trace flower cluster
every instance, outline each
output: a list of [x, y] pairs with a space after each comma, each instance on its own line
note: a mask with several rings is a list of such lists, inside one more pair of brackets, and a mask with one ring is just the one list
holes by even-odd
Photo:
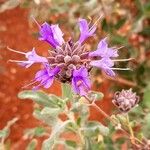
[[15, 62], [27, 68], [35, 63], [39, 63], [43, 64], [43, 69], [37, 72], [33, 81], [28, 85], [36, 85], [32, 88], [37, 89], [42, 86], [45, 88], [49, 88], [52, 84], [55, 78], [62, 82], [67, 82], [71, 83], [73, 88], [74, 92], [83, 96], [89, 91], [91, 87], [91, 83], [89, 77], [90, 70], [94, 67], [98, 67], [108, 75], [111, 76], [115, 76], [115, 72], [112, 70], [128, 70], [128, 68], [114, 68], [114, 61], [126, 61], [130, 59], [115, 59], [118, 55], [118, 48], [109, 48], [107, 42], [107, 38], [102, 39], [99, 43], [95, 51], [88, 51], [84, 43], [86, 39], [93, 36], [96, 30], [96, 23], [92, 25], [84, 19], [79, 19], [78, 23], [80, 31], [80, 35], [79, 39], [75, 43], [73, 40], [65, 41], [63, 37], [63, 34], [58, 24], [54, 25], [50, 25], [46, 22], [41, 25], [37, 23], [39, 27], [39, 40], [44, 41], [48, 43], [52, 46], [52, 50], [50, 52], [50, 56], [46, 57], [39, 56], [36, 52], [34, 47], [31, 51], [26, 53], [18, 51], [8, 48], [10, 50], [24, 55], [28, 59], [24, 61], [16, 60], [10, 60], [11, 62]]
[[112, 101], [115, 106], [119, 108], [118, 109], [122, 112], [125, 113], [129, 111], [139, 103], [139, 96], [137, 96], [135, 92], [132, 92], [132, 89], [128, 89], [130, 90], [123, 90], [120, 92], [116, 92], [114, 96], [114, 99]]

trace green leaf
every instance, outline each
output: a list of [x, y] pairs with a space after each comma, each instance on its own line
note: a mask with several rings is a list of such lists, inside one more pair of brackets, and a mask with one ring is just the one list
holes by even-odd
[[126, 21], [126, 18], [121, 18], [123, 19], [118, 20], [117, 24], [115, 24], [115, 29], [118, 29], [122, 27]]
[[85, 131], [85, 135], [89, 137], [94, 136], [98, 136], [96, 135], [101, 134], [105, 136], [108, 135], [109, 131], [109, 128], [106, 127], [100, 123], [95, 121], [88, 121], [88, 122], [85, 127], [84, 130]]
[[150, 14], [150, 2], [149, 2], [145, 4], [143, 8], [144, 8], [144, 12]]
[[33, 116], [38, 119], [44, 122], [45, 123], [50, 126], [54, 126], [57, 122], [59, 119], [58, 117], [49, 115], [41, 114], [41, 110], [36, 110], [33, 112]]
[[36, 150], [37, 142], [36, 138], [35, 140], [34, 138], [28, 145], [26, 149], [27, 150]]
[[143, 11], [143, 6], [141, 0], [135, 0], [136, 7], [138, 8], [138, 11], [143, 13], [144, 9]]
[[85, 137], [85, 142], [84, 149], [88, 150], [92, 150], [92, 144], [94, 144], [90, 142], [92, 142], [90, 137]]
[[41, 115], [46, 115], [54, 117], [58, 116], [59, 113], [63, 111], [59, 108], [54, 108], [44, 107], [41, 112]]
[[10, 127], [19, 119], [17, 118], [13, 118], [12, 120], [8, 121], [6, 126], [1, 130], [0, 131], [0, 138], [5, 139], [7, 138], [10, 132]]
[[59, 97], [55, 95], [51, 94], [48, 96], [52, 99], [53, 103], [55, 103], [56, 106], [59, 107], [63, 108], [66, 102], [66, 99], [62, 99]]
[[89, 107], [83, 103], [82, 103], [78, 101], [73, 103], [72, 102], [72, 106], [70, 110], [74, 113], [78, 113], [79, 115], [79, 116], [76, 122], [79, 126], [83, 124], [88, 120], [89, 114]]
[[37, 103], [44, 106], [51, 107], [59, 107], [61, 103], [62, 105], [63, 101], [59, 100], [61, 99], [54, 95], [49, 95], [41, 91], [34, 91], [30, 90], [26, 90], [21, 92], [18, 94], [18, 97], [21, 99], [31, 99]]
[[91, 91], [88, 95], [88, 97], [91, 101], [95, 100], [98, 101], [96, 100], [100, 100], [104, 97], [103, 93], [95, 91]]
[[95, 141], [91, 140], [91, 137], [86, 137], [85, 140], [85, 145], [84, 149], [87, 150], [105, 150], [105, 146], [104, 145], [102, 142], [96, 142], [98, 141], [94, 142]]
[[109, 26], [105, 18], [104, 20], [103, 18], [102, 23], [102, 30], [107, 31], [105, 32], [109, 31]]
[[104, 139], [104, 143], [106, 143], [105, 146], [106, 144], [106, 148], [104, 149], [109, 150], [116, 150], [116, 148], [114, 148], [114, 144], [112, 140], [112, 137], [106, 136]]
[[26, 129], [24, 135], [24, 137], [32, 139], [30, 138], [33, 138], [35, 136], [39, 137], [43, 136], [46, 131], [45, 130], [43, 127], [37, 127], [30, 129]]
[[142, 125], [142, 133], [143, 133], [145, 137], [150, 138], [150, 131], [149, 133], [150, 129], [150, 114], [149, 112], [146, 116], [144, 121], [146, 122]]
[[78, 109], [79, 117], [77, 120], [77, 124], [81, 125], [85, 124], [88, 119], [89, 115], [89, 107], [83, 104], [82, 103]]
[[69, 120], [62, 122], [63, 121], [58, 121], [56, 125], [53, 127], [52, 132], [49, 138], [44, 141], [42, 146], [42, 150], [49, 150], [53, 149], [57, 140], [59, 136], [67, 127], [70, 123], [74, 123], [70, 120]]
[[9, 130], [7, 129], [2, 129], [4, 130], [0, 130], [0, 138], [4, 138], [5, 139], [9, 134]]
[[34, 132], [35, 136], [41, 137], [40, 136], [44, 135], [45, 131], [46, 130], [42, 127], [36, 127]]
[[146, 27], [139, 33], [145, 36], [150, 36], [150, 27]]
[[65, 143], [68, 147], [71, 147], [76, 148], [77, 147], [77, 143], [74, 141], [70, 140], [66, 140]]
[[62, 87], [61, 85], [62, 89], [62, 95], [63, 99], [68, 98], [66, 99], [71, 100], [73, 98], [73, 94], [72, 89], [70, 85], [65, 83], [62, 83]]
[[145, 89], [144, 93], [143, 100], [142, 102], [145, 107], [150, 108], [150, 87], [149, 86]]
[[126, 46], [127, 46], [127, 42], [128, 44], [127, 38], [119, 35], [113, 35], [112, 39], [111, 37], [112, 43], [113, 44], [122, 44]]

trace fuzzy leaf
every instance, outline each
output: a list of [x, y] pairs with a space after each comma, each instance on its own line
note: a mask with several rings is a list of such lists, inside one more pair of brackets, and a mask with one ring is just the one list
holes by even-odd
[[65, 143], [68, 147], [76, 148], [77, 147], [77, 143], [74, 141], [70, 140], [66, 140]]
[[40, 110], [36, 110], [33, 112], [33, 116], [38, 119], [42, 121], [48, 125], [50, 126], [54, 126], [57, 122], [59, 119], [58, 117], [49, 115], [41, 114], [41, 111]]
[[55, 147], [55, 142], [56, 142], [59, 136], [67, 127], [71, 122], [72, 124], [72, 121], [68, 120], [64, 122], [60, 121], [59, 120], [52, 130], [52, 132], [49, 138], [44, 141], [42, 146], [42, 150], [48, 150], [53, 149], [54, 145]]
[[142, 101], [145, 107], [146, 106], [148, 108], [150, 108], [150, 86], [148, 86], [145, 90], [143, 98], [143, 101]]
[[19, 119], [17, 118], [13, 118], [12, 120], [8, 121], [6, 126], [1, 130], [0, 131], [0, 138], [5, 139], [7, 138], [10, 132], [10, 127]]
[[37, 142], [36, 138], [35, 140], [34, 138], [28, 145], [26, 149], [27, 150], [36, 150]]
[[142, 127], [142, 132], [146, 138], [147, 137], [149, 140], [150, 136], [150, 132], [147, 131], [150, 131], [150, 113], [148, 113], [145, 118], [144, 122], [145, 122]]
[[109, 128], [106, 127], [100, 123], [95, 121], [88, 121], [88, 122], [85, 127], [84, 129], [85, 133], [85, 135], [90, 136], [95, 136], [99, 134], [101, 134], [105, 136], [108, 135], [109, 131]]
[[44, 135], [45, 131], [46, 130], [42, 127], [36, 127], [34, 128], [25, 130], [25, 132], [24, 136], [27, 140], [29, 137], [30, 139], [34, 137], [35, 136], [40, 137]]
[[103, 93], [95, 91], [91, 91], [88, 95], [88, 96], [91, 101], [95, 100], [98, 101], [96, 100], [100, 100], [104, 97]]
[[9, 134], [9, 130], [7, 129], [2, 129], [4, 130], [0, 130], [0, 138], [6, 138]]
[[[60, 104], [61, 103], [63, 102], [58, 98], [56, 97], [58, 96], [53, 95], [49, 95], [41, 91], [34, 91], [30, 90], [26, 90], [21, 92], [18, 94], [19, 99], [20, 98], [21, 99], [31, 99], [37, 103], [44, 106], [51, 107], [59, 107]], [[60, 103], [58, 103], [59, 101]]]
[[59, 108], [54, 108], [44, 107], [41, 112], [41, 115], [46, 115], [50, 116], [55, 117], [61, 112], [61, 109]]

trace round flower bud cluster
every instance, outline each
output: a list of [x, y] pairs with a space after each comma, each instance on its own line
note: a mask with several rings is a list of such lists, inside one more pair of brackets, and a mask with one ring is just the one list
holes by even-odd
[[116, 92], [112, 101], [112, 102], [120, 111], [125, 113], [129, 111], [139, 103], [139, 96], [137, 96], [135, 92], [132, 92], [132, 89], [126, 90], [123, 89], [121, 92]]

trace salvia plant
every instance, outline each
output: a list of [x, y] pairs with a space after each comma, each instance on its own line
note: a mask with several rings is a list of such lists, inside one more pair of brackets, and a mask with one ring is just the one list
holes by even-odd
[[[94, 91], [91, 90], [92, 80], [91, 82], [92, 71], [95, 67], [99, 69], [109, 76], [114, 77], [116, 74], [115, 70], [131, 70], [128, 68], [121, 68], [115, 67], [115, 63], [127, 61], [131, 60], [131, 58], [125, 59], [121, 59], [117, 58], [119, 55], [118, 51], [120, 48], [108, 46], [108, 41], [106, 37], [100, 40], [96, 49], [97, 50], [89, 50], [86, 46], [85, 42], [89, 37], [93, 37], [97, 28], [97, 24], [100, 19], [100, 16], [93, 24], [92, 21], [88, 22], [84, 19], [79, 19], [78, 23], [80, 31], [80, 35], [77, 40], [72, 37], [66, 41], [63, 37], [64, 33], [60, 29], [58, 24], [52, 24], [50, 25], [46, 22], [41, 25], [34, 19], [39, 29], [39, 40], [46, 42], [52, 47], [47, 57], [39, 56], [36, 52], [35, 48], [28, 52], [27, 53], [9, 48], [7, 49], [11, 51], [25, 56], [26, 60], [10, 60], [10, 62], [14, 62], [26, 68], [30, 67], [36, 63], [40, 64], [44, 67], [36, 73], [34, 79], [28, 84], [23, 87], [27, 88], [32, 85], [32, 90], [25, 90], [19, 93], [19, 98], [24, 99], [31, 99], [38, 104], [33, 113], [35, 117], [43, 122], [43, 126], [30, 129], [25, 132], [24, 138], [28, 138], [32, 140], [27, 147], [27, 149], [36, 149], [37, 141], [36, 137], [44, 136], [44, 140], [42, 146], [43, 150], [63, 149], [70, 150], [91, 150], [120, 149], [120, 145], [113, 144], [114, 135], [119, 135], [118, 131], [121, 131], [123, 140], [128, 139], [123, 143], [128, 144], [128, 149], [145, 150], [150, 149], [150, 145], [148, 139], [141, 135], [136, 137], [134, 133], [133, 126], [129, 119], [128, 113], [135, 109], [140, 100], [136, 93], [132, 91], [132, 89], [127, 90], [123, 89], [122, 91], [115, 93], [112, 102], [118, 110], [118, 113], [110, 116], [103, 111], [96, 103], [97, 100], [101, 100], [103, 97], [103, 93]], [[62, 96], [57, 96], [53, 94], [47, 94], [39, 90], [41, 87], [48, 88], [52, 85], [55, 79], [62, 84]], [[91, 106], [95, 108], [100, 113], [110, 122], [103, 124], [101, 122], [89, 120]]]

